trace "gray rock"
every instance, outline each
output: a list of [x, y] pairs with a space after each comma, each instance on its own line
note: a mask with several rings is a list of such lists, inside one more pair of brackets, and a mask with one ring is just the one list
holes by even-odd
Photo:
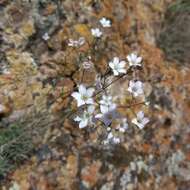
[[190, 66], [190, 52], [189, 54], [190, 46], [190, 2], [189, 0], [185, 0], [181, 1], [181, 0], [176, 2], [170, 6], [169, 7], [166, 13], [165, 20], [163, 26], [163, 30], [162, 30], [158, 40], [158, 44], [164, 51], [168, 60], [174, 61], [182, 65]]

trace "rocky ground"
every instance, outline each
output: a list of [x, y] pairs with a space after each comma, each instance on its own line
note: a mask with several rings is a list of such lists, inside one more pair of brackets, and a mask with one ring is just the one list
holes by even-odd
[[[190, 184], [190, 116], [190, 101], [189, 97], [190, 87], [189, 36], [187, 31], [190, 31], [188, 1], [182, 1], [166, 0], [56, 0], [0, 0], [0, 146], [0, 177], [2, 190], [100, 190], [190, 190]], [[131, 124], [122, 136], [122, 141], [118, 144], [104, 145], [101, 141], [102, 127], [95, 129], [88, 127], [84, 129], [79, 129], [78, 125], [71, 117], [70, 111], [76, 111], [76, 103], [70, 95], [81, 81], [88, 86], [92, 86], [98, 75], [104, 75], [108, 69], [108, 61], [117, 56], [124, 58], [132, 52], [137, 52], [143, 59], [143, 67], [134, 74], [145, 83], [146, 99], [150, 105], [138, 105], [133, 107], [133, 113], [143, 109], [150, 121], [141, 131]], [[120, 104], [133, 101], [126, 92], [129, 84], [128, 79], [121, 79], [109, 86], [109, 93], [119, 99]], [[101, 28], [99, 21], [102, 17], [110, 18], [111, 22], [111, 28], [103, 28], [103, 36], [101, 40], [94, 41], [90, 28]], [[83, 36], [87, 43], [77, 49], [68, 46], [69, 39], [78, 39]], [[92, 56], [93, 67], [84, 72], [79, 65], [88, 55]], [[127, 108], [120, 111], [130, 117], [132, 113]], [[108, 79], [112, 79], [111, 75]]]

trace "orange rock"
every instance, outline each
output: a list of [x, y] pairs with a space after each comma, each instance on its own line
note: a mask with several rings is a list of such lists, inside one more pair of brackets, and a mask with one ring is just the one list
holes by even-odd
[[47, 16], [54, 13], [56, 10], [57, 6], [54, 4], [48, 4], [43, 14], [45, 16]]
[[0, 117], [2, 117], [6, 116], [10, 114], [12, 110], [10, 106], [10, 105], [7, 104], [7, 105], [0, 104]]
[[69, 155], [69, 157], [67, 159], [67, 163], [66, 167], [69, 173], [70, 177], [75, 177], [77, 175], [78, 169], [78, 162], [77, 157], [73, 155]]
[[85, 167], [87, 168], [83, 168], [82, 172], [82, 176], [81, 177], [83, 181], [83, 182], [87, 187], [91, 187], [96, 184], [96, 183], [100, 176], [99, 171], [99, 170], [101, 166], [101, 162], [99, 161], [95, 161], [97, 162], [93, 162], [93, 164], [90, 164], [92, 165]]

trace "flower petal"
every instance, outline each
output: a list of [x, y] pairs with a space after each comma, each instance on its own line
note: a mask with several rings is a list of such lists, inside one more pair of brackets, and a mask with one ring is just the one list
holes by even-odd
[[131, 80], [130, 82], [129, 80], [129, 86], [132, 87], [134, 86], [135, 82]]
[[142, 59], [142, 57], [138, 57], [136, 61], [137, 63], [141, 63]]
[[132, 93], [134, 97], [136, 97], [140, 95], [136, 92], [132, 91], [131, 93]]
[[136, 93], [138, 94], [136, 95], [142, 95], [144, 92], [142, 88], [138, 89]]
[[135, 84], [137, 87], [138, 88], [142, 88], [143, 87], [143, 83], [140, 81], [136, 81]]
[[79, 86], [79, 93], [83, 95], [87, 93], [86, 87], [82, 84], [80, 85]]
[[74, 117], [74, 121], [78, 122], [82, 120], [78, 115], [75, 119]]
[[129, 84], [128, 91], [132, 93], [133, 92], [132, 87], [133, 86]]
[[77, 106], [79, 107], [85, 104], [85, 101], [81, 99], [78, 99], [77, 102]]
[[100, 105], [100, 109], [101, 113], [105, 114], [106, 113], [109, 111], [109, 107], [104, 105]]
[[112, 119], [108, 118], [105, 114], [101, 119], [101, 121], [106, 125], [104, 126], [108, 126], [112, 123]]
[[87, 96], [90, 97], [92, 96], [95, 90], [94, 88], [90, 88], [88, 89], [87, 90]]
[[128, 62], [131, 62], [131, 55], [128, 55], [127, 58]]
[[141, 111], [137, 113], [137, 116], [138, 120], [143, 120], [144, 116], [144, 112], [142, 111]]
[[77, 92], [74, 92], [70, 95], [76, 99], [76, 100], [81, 99], [81, 94]]
[[92, 98], [87, 98], [89, 99], [85, 100], [85, 103], [88, 104], [94, 104], [94, 102]]
[[80, 121], [82, 122], [79, 123], [79, 127], [80, 129], [85, 128], [88, 124], [88, 119], [84, 119]]
[[118, 65], [119, 68], [124, 68], [126, 64], [126, 62], [125, 61], [121, 61]]
[[110, 62], [108, 63], [110, 68], [113, 69], [115, 68], [115, 64], [112, 62]]
[[131, 56], [131, 60], [132, 62], [136, 62], [137, 56], [136, 54], [132, 53]]
[[144, 126], [145, 125], [148, 123], [149, 123], [150, 120], [149, 119], [145, 117], [142, 122]]
[[137, 126], [141, 129], [143, 129], [145, 127], [142, 123], [138, 123]]
[[105, 100], [100, 100], [99, 103], [102, 104], [106, 104]]
[[144, 125], [142, 123], [138, 122], [136, 118], [135, 118], [133, 119], [132, 120], [133, 125], [134, 124], [141, 129], [145, 128], [144, 127]]
[[114, 57], [113, 60], [114, 65], [115, 64], [119, 64], [119, 58], [118, 57]]
[[120, 73], [124, 73], [125, 74], [127, 72], [126, 69], [118, 69], [119, 74]]
[[119, 74], [120, 73], [116, 70], [113, 70], [114, 76], [118, 76]]
[[132, 123], [136, 125], [138, 124], [138, 122], [136, 118], [135, 118], [131, 120]]
[[99, 114], [101, 113], [97, 114], [96, 113], [95, 118], [100, 119], [98, 118], [102, 118], [103, 114]]
[[95, 110], [95, 106], [92, 105], [87, 108], [89, 114], [93, 114], [94, 110]]
[[112, 132], [110, 132], [107, 137], [109, 139], [113, 138], [113, 136]]
[[117, 105], [113, 103], [110, 105], [109, 106], [109, 110], [113, 110], [116, 109]]

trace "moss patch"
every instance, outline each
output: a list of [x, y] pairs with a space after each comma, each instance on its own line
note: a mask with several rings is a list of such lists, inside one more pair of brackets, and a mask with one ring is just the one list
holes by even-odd
[[190, 61], [189, 63], [190, 57], [189, 51], [190, 47], [190, 1], [188, 0], [180, 0], [170, 5], [166, 13], [165, 20], [163, 24], [163, 28], [159, 37], [158, 41], [158, 45], [165, 53], [168, 60], [174, 61], [179, 64], [186, 65], [190, 66]]
[[169, 7], [168, 9], [170, 12], [175, 14], [176, 13], [187, 11], [190, 11], [190, 1], [188, 0], [179, 0], [177, 1], [170, 6]]
[[0, 130], [0, 176], [3, 177], [14, 168], [22, 161], [26, 159], [29, 153], [33, 148], [32, 141], [31, 137], [27, 134], [23, 127], [19, 125], [12, 125], [8, 127], [8, 128]]

